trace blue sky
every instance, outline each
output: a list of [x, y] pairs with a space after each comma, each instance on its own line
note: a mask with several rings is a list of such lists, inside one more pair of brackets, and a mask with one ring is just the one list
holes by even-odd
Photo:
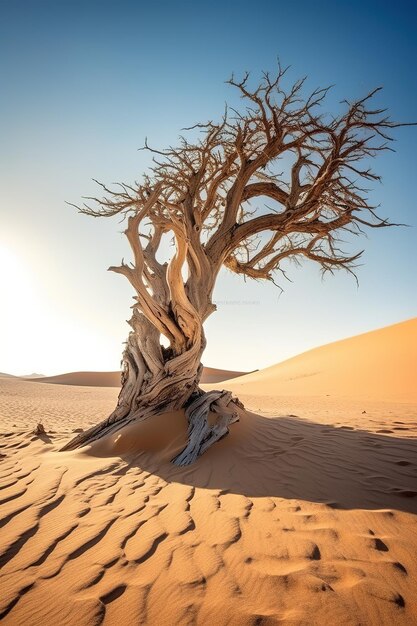
[[[138, 179], [149, 163], [149, 156], [138, 150], [146, 135], [152, 144], [161, 147], [174, 143], [182, 127], [221, 116], [225, 101], [237, 104], [236, 94], [224, 82], [232, 72], [274, 70], [276, 56], [291, 67], [290, 78], [308, 75], [307, 87], [335, 85], [328, 99], [329, 111], [338, 110], [340, 99], [360, 97], [377, 85], [385, 87], [377, 102], [389, 108], [392, 118], [401, 121], [417, 120], [416, 53], [415, 27], [417, 11], [415, 2], [204, 2], [45, 2], [0, 2], [0, 74], [2, 90], [0, 101], [0, 249], [2, 290], [5, 295], [0, 313], [0, 370], [17, 374], [35, 370], [50, 374], [79, 369], [117, 369], [127, 328], [132, 291], [122, 277], [105, 272], [108, 266], [129, 255], [117, 220], [94, 220], [78, 214], [64, 201], [76, 202], [95, 191], [93, 177], [106, 182]], [[354, 241], [353, 249], [366, 249], [359, 272], [359, 289], [351, 277], [340, 273], [323, 281], [314, 264], [292, 270], [282, 295], [270, 284], [248, 282], [223, 271], [215, 295], [219, 310], [207, 322], [208, 346], [204, 360], [207, 365], [246, 370], [267, 366], [314, 346], [416, 316], [417, 306], [415, 279], [417, 256], [415, 181], [417, 174], [415, 151], [417, 128], [402, 128], [395, 133], [397, 153], [382, 154], [374, 164], [384, 183], [376, 186], [371, 197], [381, 204], [380, 214], [411, 227], [369, 232], [368, 239]]]

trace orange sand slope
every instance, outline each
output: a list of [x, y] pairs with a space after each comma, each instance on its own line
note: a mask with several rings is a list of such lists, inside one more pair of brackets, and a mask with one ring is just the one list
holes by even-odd
[[417, 318], [363, 334], [314, 349], [271, 367], [244, 376], [227, 386], [235, 392], [257, 395], [303, 396], [324, 395], [387, 400], [417, 401]]
[[[38, 378], [30, 378], [31, 382], [49, 383], [70, 385], [85, 386], [110, 387], [120, 387], [121, 381], [121, 374], [119, 371], [113, 372], [72, 372], [54, 376]], [[201, 382], [208, 384], [230, 379], [244, 375], [246, 372], [241, 372], [218, 369], [214, 368], [204, 367]]]

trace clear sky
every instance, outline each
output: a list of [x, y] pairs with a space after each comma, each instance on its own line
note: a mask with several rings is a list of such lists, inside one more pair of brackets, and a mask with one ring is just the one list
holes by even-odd
[[[329, 100], [330, 109], [343, 99], [362, 96], [375, 85], [385, 87], [377, 102], [388, 107], [394, 120], [417, 121], [416, 54], [417, 3], [404, 1], [271, 1], [175, 2], [81, 1], [0, 0], [0, 208], [1, 218], [0, 241], [0, 371], [17, 374], [36, 372], [52, 374], [76, 370], [117, 370], [132, 302], [131, 289], [123, 277], [105, 271], [129, 254], [117, 220], [96, 220], [77, 214], [64, 200], [75, 202], [95, 191], [92, 176], [107, 183], [138, 179], [150, 160], [139, 148], [146, 135], [155, 147], [174, 143], [182, 127], [221, 115], [226, 100], [236, 104], [236, 95], [224, 82], [233, 72], [274, 70], [276, 56], [292, 66], [291, 78], [309, 75], [308, 87], [335, 85]], [[380, 214], [411, 227], [371, 231], [365, 241], [354, 240], [352, 250], [366, 248], [359, 274], [360, 288], [349, 275], [339, 273], [322, 281], [315, 265], [292, 270], [282, 296], [272, 284], [247, 282], [224, 271], [214, 294], [219, 308], [206, 324], [208, 344], [204, 360], [206, 365], [242, 370], [261, 368], [318, 345], [416, 316], [417, 312], [416, 160], [417, 128], [406, 128], [396, 131], [396, 153], [382, 154], [374, 165], [384, 184], [375, 186], [372, 199], [381, 203]]]

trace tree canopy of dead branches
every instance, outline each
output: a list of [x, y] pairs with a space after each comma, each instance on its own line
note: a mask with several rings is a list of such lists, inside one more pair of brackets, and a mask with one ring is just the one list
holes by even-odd
[[[86, 199], [79, 212], [95, 217], [119, 216], [127, 222], [125, 233], [133, 254], [133, 261], [109, 268], [130, 280], [135, 294], [134, 314], [130, 322], [132, 329], [124, 356], [123, 387], [116, 410], [105, 424], [77, 437], [74, 446], [96, 438], [113, 427], [164, 409], [188, 406], [188, 414], [200, 433], [198, 442], [181, 459], [194, 458], [214, 436], [205, 422], [202, 426], [194, 406], [187, 405], [191, 397], [206, 414], [222, 396], [217, 395], [210, 403], [205, 402], [198, 384], [201, 367], [200, 359], [205, 346], [203, 323], [213, 310], [212, 293], [221, 266], [249, 278], [274, 281], [278, 271], [284, 273], [287, 260], [309, 260], [318, 264], [325, 273], [343, 269], [352, 272], [362, 252], [347, 252], [342, 244], [346, 233], [360, 235], [365, 227], [378, 228], [390, 225], [369, 199], [369, 185], [381, 179], [370, 167], [374, 157], [391, 148], [391, 131], [402, 124], [391, 121], [385, 109], [372, 105], [380, 87], [356, 101], [343, 101], [339, 114], [331, 115], [325, 109], [328, 88], [317, 89], [306, 95], [306, 82], [304, 78], [287, 87], [287, 69], [279, 65], [276, 74], [264, 73], [256, 87], [252, 87], [249, 74], [227, 81], [239, 92], [243, 104], [238, 110], [227, 108], [220, 121], [197, 124], [186, 130], [175, 147], [159, 150], [145, 142], [144, 149], [152, 154], [152, 166], [140, 182], [110, 186], [99, 183], [104, 196]], [[162, 262], [158, 255], [163, 237], [168, 234], [176, 246], [169, 262]], [[168, 348], [161, 345], [161, 334], [168, 340]], [[218, 438], [224, 435], [223, 427], [214, 434]]]

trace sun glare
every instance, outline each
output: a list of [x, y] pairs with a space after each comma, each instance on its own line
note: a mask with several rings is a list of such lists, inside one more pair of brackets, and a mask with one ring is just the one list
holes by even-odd
[[55, 292], [55, 277], [52, 273], [38, 277], [36, 270], [36, 260], [27, 258], [5, 245], [0, 245], [0, 274], [1, 296], [0, 319], [0, 371], [17, 375], [30, 373], [34, 371], [46, 374], [54, 374], [81, 368], [90, 369], [104, 369], [102, 363], [108, 362], [107, 369], [112, 369], [111, 364], [114, 360], [113, 370], [118, 366], [118, 357], [112, 361], [108, 356], [108, 338], [101, 332], [86, 322], [80, 314], [78, 301], [72, 306], [62, 302]]
[[6, 246], [0, 245], [0, 266], [1, 286], [3, 298], [2, 299], [4, 303], [2, 308], [4, 311], [4, 306], [8, 307], [12, 306], [19, 294], [27, 293], [27, 289], [31, 290], [31, 285], [28, 281], [28, 274], [24, 267], [24, 265], [16, 253], [11, 250]]

